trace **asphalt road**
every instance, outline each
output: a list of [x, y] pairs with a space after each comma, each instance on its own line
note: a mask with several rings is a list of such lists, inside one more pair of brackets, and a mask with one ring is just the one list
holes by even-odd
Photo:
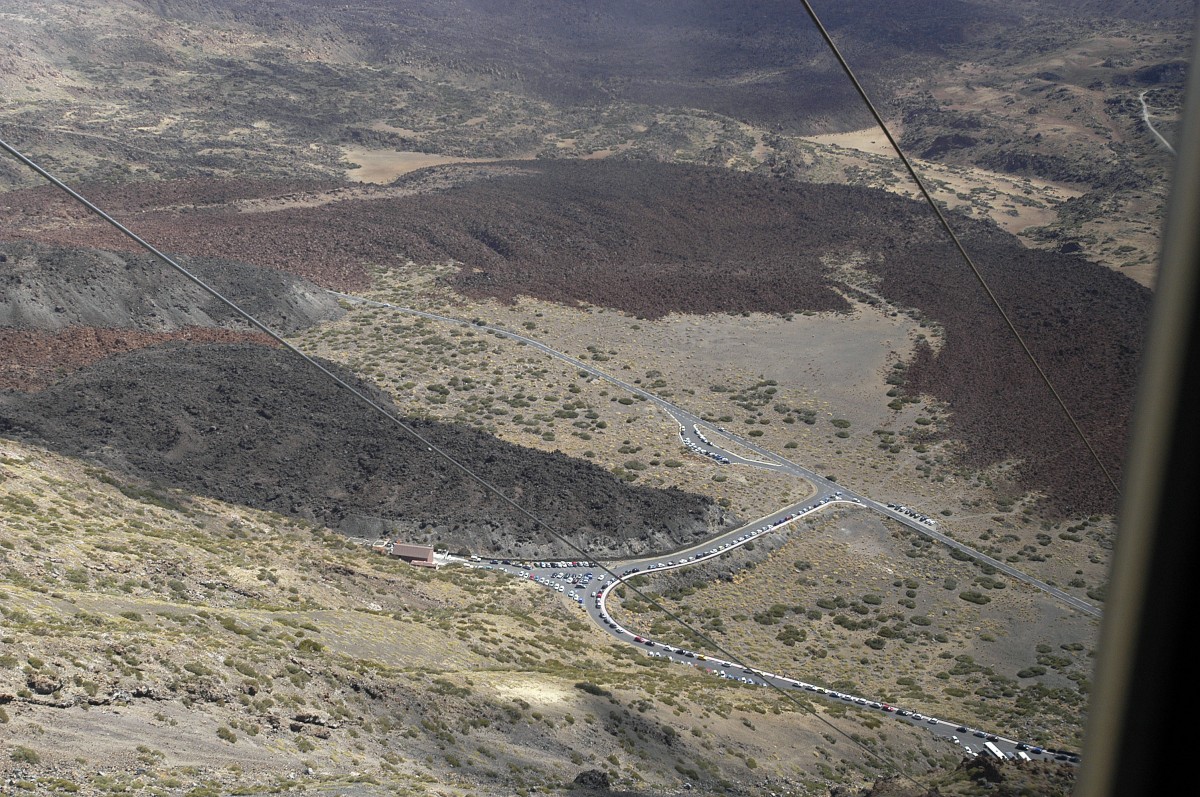
[[[1036, 745], [934, 717], [863, 696], [847, 694], [781, 674], [762, 671], [740, 663], [663, 644], [621, 627], [608, 614], [604, 604], [611, 590], [636, 575], [649, 575], [706, 561], [834, 504], [862, 507], [888, 517], [925, 536], [1053, 596], [1076, 610], [1099, 617], [1098, 608], [963, 544], [937, 530], [936, 521], [906, 507], [876, 502], [693, 414], [640, 387], [611, 376], [591, 364], [557, 351], [534, 339], [506, 329], [331, 291], [340, 298], [442, 322], [482, 329], [511, 338], [621, 388], [661, 408], [677, 422], [681, 441], [695, 452], [723, 464], [756, 467], [789, 474], [812, 483], [816, 492], [804, 501], [788, 506], [746, 525], [681, 551], [610, 563], [604, 568], [589, 562], [540, 562], [501, 560], [462, 562], [471, 566], [498, 569], [553, 589], [578, 604], [599, 628], [620, 641], [642, 647], [648, 655], [695, 668], [712, 676], [754, 687], [774, 686], [786, 691], [803, 691], [806, 698], [846, 702], [865, 710], [882, 712], [960, 745], [966, 753], [989, 755], [983, 744], [990, 741], [1004, 756], [1079, 762], [1076, 752], [1044, 749]], [[749, 451], [753, 457], [736, 452]]]
[[[810, 482], [816, 490], [813, 501], [837, 495], [891, 519], [928, 538], [992, 567], [1013, 579], [1040, 590], [1076, 610], [1094, 617], [1101, 617], [1100, 608], [1033, 577], [1008, 564], [968, 546], [937, 530], [936, 521], [895, 505], [883, 504], [845, 488], [815, 472], [776, 454], [749, 440], [706, 421], [694, 414], [640, 387], [610, 375], [592, 364], [558, 351], [537, 340], [507, 329], [337, 292], [330, 293], [348, 301], [384, 308], [436, 321], [485, 330], [513, 339], [640, 397], [665, 411], [679, 424], [681, 440], [696, 446], [696, 452], [730, 465], [742, 465], [785, 473]], [[723, 439], [733, 443], [738, 449], [721, 448]], [[754, 458], [739, 454], [737, 450], [753, 452]]]
[[606, 602], [612, 590], [636, 576], [648, 576], [711, 559], [834, 504], [858, 505], [855, 499], [827, 497], [798, 503], [696, 546], [669, 554], [614, 562], [605, 567], [617, 577], [608, 576], [596, 563], [559, 561], [552, 562], [493, 560], [466, 563], [471, 566], [502, 571], [553, 589], [578, 605], [600, 629], [619, 641], [643, 648], [647, 655], [692, 668], [709, 675], [753, 687], [773, 687], [803, 695], [806, 699], [850, 703], [865, 711], [876, 711], [916, 726], [962, 747], [965, 753], [987, 755], [983, 743], [991, 741], [1006, 757], [1079, 762], [1077, 752], [1044, 749], [1036, 745], [948, 720], [925, 716], [918, 712], [864, 696], [845, 693], [783, 674], [767, 672], [730, 659], [677, 647], [656, 641], [618, 624], [607, 612]]

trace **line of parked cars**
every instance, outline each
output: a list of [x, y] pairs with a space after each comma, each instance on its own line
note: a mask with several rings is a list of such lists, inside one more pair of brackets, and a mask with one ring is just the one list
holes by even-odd
[[[730, 464], [730, 460], [726, 457], [716, 452], [702, 447], [693, 442], [687, 433], [686, 427], [680, 425], [679, 430], [681, 439], [686, 447], [693, 452], [706, 456], [721, 464]], [[697, 431], [697, 435], [703, 440], [705, 444], [710, 445], [712, 444]]]
[[[704, 668], [719, 677], [762, 686], [762, 679], [780, 679], [796, 688], [827, 695], [831, 697], [932, 725], [941, 724], [941, 720], [873, 701], [784, 677], [747, 668], [742, 668], [742, 674], [728, 671], [735, 664], [681, 648], [677, 648], [635, 635], [618, 625], [603, 609], [606, 577], [601, 577], [598, 588], [585, 596], [593, 599], [598, 619], [618, 635], [632, 636], [634, 642], [649, 648], [660, 648], [647, 654], [654, 657], [678, 656], [711, 664]], [[550, 561], [526, 562], [494, 559], [489, 563], [530, 568], [517, 573], [521, 577], [526, 577], [569, 597], [583, 607], [586, 599], [582, 591], [594, 578], [593, 572], [571, 574], [562, 571], [543, 576], [532, 572], [535, 568], [597, 567], [596, 563], [584, 561]], [[695, 554], [648, 566], [648, 570], [675, 566], [710, 556], [769, 531], [796, 518], [799, 513], [788, 515], [739, 536], [734, 540]], [[1018, 743], [1015, 747], [1016, 753], [1001, 754], [1009, 757], [1052, 756], [1055, 760], [1080, 763], [1078, 753]], [[958, 725], [957, 731], [986, 740], [980, 750], [993, 748], [998, 736]], [[889, 508], [905, 513], [932, 526], [933, 521], [900, 505], [888, 504]], [[841, 498], [841, 493], [837, 492], [803, 509], [801, 513]], [[977, 754], [970, 747], [963, 745], [958, 736], [950, 736], [953, 742], [961, 746], [971, 755]], [[622, 571], [622, 576], [629, 576], [641, 571], [637, 566]]]
[[903, 505], [888, 503], [887, 507], [891, 509], [914, 519], [932, 528], [936, 528], [937, 524], [935, 520], [917, 512]]

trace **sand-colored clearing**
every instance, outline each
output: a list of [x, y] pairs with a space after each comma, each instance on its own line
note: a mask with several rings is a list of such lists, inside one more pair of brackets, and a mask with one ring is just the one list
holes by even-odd
[[[428, 167], [449, 164], [496, 162], [496, 158], [471, 158], [410, 151], [376, 150], [363, 147], [345, 147], [343, 158], [349, 162], [358, 165], [345, 171], [347, 179], [359, 182], [382, 184], [390, 183], [401, 175]], [[530, 155], [508, 158], [504, 160], [530, 159]]]
[[556, 688], [545, 680], [525, 677], [518, 674], [500, 673], [492, 674], [486, 674], [492, 682], [493, 688], [505, 699], [521, 699], [532, 704], [543, 705], [566, 702], [572, 694], [566, 689]]
[[[965, 209], [974, 215], [985, 215], [1006, 231], [1018, 235], [1027, 229], [1048, 224], [1055, 219], [1055, 208], [1064, 201], [1082, 194], [1080, 189], [1037, 178], [1003, 174], [975, 167], [956, 166], [910, 157], [910, 161], [932, 195], [952, 208]], [[872, 180], [872, 186], [914, 198], [919, 195], [887, 139], [877, 127], [844, 133], [805, 137], [800, 140], [819, 146], [818, 155], [844, 164], [877, 170], [886, 169], [892, 172], [893, 178]]]
[[[895, 153], [887, 139], [877, 126], [860, 130], [833, 134], [827, 134], [805, 137], [806, 140], [819, 145], [829, 145], [847, 149], [855, 149], [877, 155], [888, 157], [894, 157]], [[893, 135], [899, 135], [899, 131], [895, 130]]]

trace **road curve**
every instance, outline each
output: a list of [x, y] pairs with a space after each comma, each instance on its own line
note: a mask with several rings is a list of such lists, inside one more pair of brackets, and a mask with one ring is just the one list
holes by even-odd
[[805, 691], [805, 698], [851, 703], [864, 710], [875, 710], [920, 727], [963, 748], [968, 755], [991, 754], [984, 744], [991, 742], [1004, 757], [1079, 762], [1078, 753], [1047, 748], [934, 717], [871, 698], [841, 692], [779, 673], [772, 673], [740, 663], [656, 641], [619, 625], [608, 613], [606, 602], [612, 590], [634, 576], [650, 576], [669, 570], [691, 566], [717, 557], [833, 504], [861, 505], [857, 499], [823, 499], [793, 505], [701, 544], [674, 553], [610, 563], [605, 569], [618, 574], [615, 579], [596, 574], [600, 566], [590, 562], [489, 560], [463, 563], [469, 566], [497, 570], [538, 583], [575, 602], [601, 630], [617, 640], [638, 647], [649, 656], [688, 666], [713, 677], [730, 680], [749, 686], [777, 688], [785, 692]]
[[1176, 153], [1173, 147], [1159, 132], [1152, 123], [1148, 105], [1145, 99], [1147, 91], [1142, 91], [1139, 95], [1139, 100], [1142, 107], [1142, 118], [1145, 124], [1150, 131], [1165, 148], [1174, 156]]
[[330, 290], [328, 293], [350, 302], [379, 307], [435, 321], [484, 330], [515, 340], [640, 397], [665, 411], [680, 425], [681, 438], [686, 440], [689, 428], [699, 437], [705, 429], [715, 437], [725, 437], [762, 458], [752, 459], [721, 448], [709, 440], [702, 454], [710, 456], [714, 453], [728, 464], [736, 464], [786, 473], [814, 484], [816, 492], [809, 500], [816, 501], [831, 497], [845, 498], [903, 525], [923, 536], [966, 555], [1051, 596], [1073, 609], [1094, 617], [1101, 617], [1101, 610], [1097, 607], [960, 542], [937, 530], [935, 522], [903, 507], [887, 505], [857, 494], [845, 487], [721, 427], [716, 427], [698, 416], [644, 389], [613, 376], [588, 363], [554, 349], [537, 340], [504, 328], [416, 309]]

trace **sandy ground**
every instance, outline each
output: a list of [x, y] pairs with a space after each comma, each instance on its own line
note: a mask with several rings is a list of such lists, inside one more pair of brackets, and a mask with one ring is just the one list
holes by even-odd
[[[378, 150], [361, 147], [343, 147], [343, 159], [356, 165], [345, 172], [347, 179], [361, 183], [386, 184], [405, 174], [432, 166], [467, 163], [496, 163], [496, 158], [472, 158], [411, 151]], [[585, 160], [604, 159], [632, 148], [631, 142], [621, 144], [582, 153], [578, 156]], [[576, 139], [564, 139], [555, 142], [556, 148], [565, 149], [576, 146]], [[533, 160], [534, 154], [527, 153], [501, 159], [505, 161], [518, 160]], [[387, 128], [392, 131], [401, 131], [397, 128]]]
[[419, 152], [405, 151], [375, 150], [362, 147], [344, 147], [344, 158], [349, 162], [358, 165], [346, 170], [347, 180], [370, 183], [386, 184], [407, 173], [428, 167], [448, 164], [494, 162], [495, 159], [469, 158]]
[[[873, 127], [844, 133], [818, 135], [805, 138], [814, 144], [834, 146], [847, 149], [855, 149], [872, 154], [888, 157], [895, 157], [895, 153], [887, 139], [879, 128]], [[899, 135], [901, 130], [895, 129], [892, 134]]]
[[[684, 403], [702, 405], [710, 399], [700, 392], [717, 383], [739, 388], [763, 379], [773, 379], [799, 395], [795, 398], [818, 402], [827, 415], [835, 410], [863, 417], [864, 425], [885, 421], [888, 414], [882, 372], [890, 359], [908, 356], [917, 325], [908, 316], [891, 316], [865, 305], [846, 315], [796, 316], [790, 321], [759, 314], [747, 316], [691, 316], [674, 314], [656, 322], [633, 322], [612, 312], [574, 313], [569, 324], [546, 326], [559, 345], [574, 350], [584, 340], [619, 341], [629, 352], [625, 359], [645, 369], [661, 370], [672, 384], [697, 387], [696, 400]], [[521, 304], [508, 312], [520, 314]]]
[[570, 702], [573, 695], [566, 690], [552, 686], [543, 679], [534, 679], [519, 673], [489, 673], [480, 675], [476, 680], [489, 680], [492, 687], [502, 700], [509, 701], [520, 699], [535, 705], [544, 705]]

